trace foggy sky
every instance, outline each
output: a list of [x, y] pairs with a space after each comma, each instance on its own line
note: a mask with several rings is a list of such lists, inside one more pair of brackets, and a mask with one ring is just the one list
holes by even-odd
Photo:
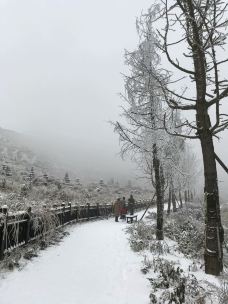
[[2, 127], [28, 134], [38, 139], [42, 138], [45, 142], [45, 147], [49, 149], [48, 143], [51, 144], [51, 151], [55, 150], [76, 168], [85, 166], [97, 171], [112, 172], [116, 175], [121, 174], [128, 175], [128, 170], [133, 166], [128, 163], [123, 163], [117, 154], [119, 151], [118, 138], [107, 121], [117, 119], [120, 112], [119, 106], [121, 102], [118, 93], [123, 90], [123, 81], [120, 73], [124, 70], [123, 56], [125, 48], [133, 49], [138, 41], [135, 29], [135, 19], [141, 12], [143, 8], [149, 7], [150, 1], [119, 0], [115, 1], [100, 0], [96, 1], [74, 0], [4, 0], [0, 0], [0, 98], [1, 102], [0, 123]]
[[[103, 0], [0, 0], [0, 126], [30, 135], [37, 141], [42, 139], [44, 148], [64, 159], [69, 164], [81, 174], [84, 167], [86, 172], [93, 171], [98, 175], [110, 176], [129, 176], [132, 172], [133, 165], [129, 162], [122, 162], [117, 154], [119, 151], [118, 136], [113, 133], [112, 127], [108, 123], [109, 119], [114, 121], [119, 118], [121, 101], [117, 93], [123, 92], [123, 79], [120, 73], [125, 71], [123, 55], [125, 49], [131, 50], [136, 48], [138, 40], [135, 27], [135, 18], [152, 4], [150, 0], [117, 0], [113, 1]], [[223, 134], [224, 140], [216, 148], [224, 161], [228, 163], [227, 130]], [[222, 174], [221, 179], [227, 178]]]

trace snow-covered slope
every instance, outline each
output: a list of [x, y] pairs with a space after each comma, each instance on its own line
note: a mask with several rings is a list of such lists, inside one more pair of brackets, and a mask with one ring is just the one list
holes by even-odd
[[38, 148], [32, 143], [31, 139], [23, 135], [13, 131], [0, 128], [0, 167], [1, 173], [5, 165], [10, 168], [10, 173], [12, 173], [12, 180], [23, 180], [23, 176], [27, 176], [32, 167], [34, 167], [37, 175], [41, 175], [45, 172], [47, 172], [54, 176], [59, 175], [63, 175], [65, 171], [61, 166], [61, 164], [57, 164], [50, 156], [46, 155], [40, 153]]

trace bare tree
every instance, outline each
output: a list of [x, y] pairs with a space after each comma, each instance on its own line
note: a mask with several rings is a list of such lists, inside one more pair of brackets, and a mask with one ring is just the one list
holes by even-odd
[[163, 77], [165, 82], [167, 75], [159, 74], [159, 68], [160, 58], [156, 51], [156, 46], [154, 42], [154, 34], [151, 27], [151, 19], [145, 24], [139, 19], [137, 23], [138, 32], [140, 37], [140, 43], [137, 49], [132, 52], [126, 52], [125, 59], [127, 64], [130, 68], [131, 74], [124, 77], [126, 94], [122, 95], [123, 100], [127, 103], [127, 107], [123, 107], [123, 116], [127, 122], [127, 126], [118, 122], [114, 123], [115, 131], [120, 135], [121, 149], [122, 155], [130, 153], [136, 161], [140, 162], [140, 166], [149, 177], [155, 190], [157, 199], [157, 231], [156, 236], [158, 240], [163, 240], [163, 218], [164, 204], [165, 178], [170, 175], [165, 173], [170, 170], [178, 160], [177, 150], [183, 145], [183, 139], [177, 139], [172, 136], [168, 135], [163, 126], [163, 117], [165, 112], [170, 114], [166, 116], [166, 124], [171, 127], [177, 116], [173, 115], [173, 111], [168, 110], [164, 108], [163, 93], [160, 86]]
[[[185, 120], [181, 125], [185, 130], [185, 134], [178, 132], [178, 125], [176, 130], [170, 130], [166, 123], [164, 114], [164, 126], [168, 134], [191, 139], [199, 139], [201, 144], [203, 159], [205, 186], [204, 190], [206, 206], [205, 235], [205, 270], [207, 274], [219, 275], [223, 267], [222, 245], [223, 241], [223, 228], [221, 223], [216, 162], [216, 155], [214, 149], [213, 137], [218, 137], [218, 133], [228, 128], [228, 115], [221, 112], [220, 102], [228, 96], [228, 80], [222, 75], [221, 70], [228, 60], [226, 57], [222, 58], [222, 49], [226, 43], [227, 33], [226, 28], [228, 24], [226, 16], [227, 3], [221, 0], [161, 0], [148, 11], [147, 20], [152, 20], [154, 30], [157, 29], [157, 40], [156, 44], [167, 60], [167, 64], [171, 65], [170, 72], [165, 69], [159, 72], [164, 75], [169, 75], [164, 86], [164, 77], [156, 79], [161, 85], [166, 102], [171, 109], [183, 111], [194, 111], [196, 116], [194, 121]], [[151, 15], [156, 15], [156, 18], [151, 19]], [[180, 84], [175, 86], [178, 80]], [[215, 116], [214, 122], [212, 116]]]

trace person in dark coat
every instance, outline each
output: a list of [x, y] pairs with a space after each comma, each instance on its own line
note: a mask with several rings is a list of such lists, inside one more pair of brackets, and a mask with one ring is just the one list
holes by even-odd
[[120, 218], [123, 219], [127, 218], [126, 217], [127, 211], [126, 201], [124, 196], [121, 201], [122, 205], [121, 206], [121, 214]]
[[113, 206], [113, 210], [115, 218], [115, 221], [118, 222], [118, 219], [120, 214], [121, 202], [119, 197], [114, 204]]
[[135, 201], [132, 194], [131, 194], [129, 199], [128, 200], [128, 209], [130, 213], [130, 215], [133, 215], [134, 213]]

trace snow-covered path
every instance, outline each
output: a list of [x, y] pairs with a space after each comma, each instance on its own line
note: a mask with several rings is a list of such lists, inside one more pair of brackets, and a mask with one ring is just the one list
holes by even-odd
[[143, 258], [131, 251], [124, 229], [127, 224], [123, 222], [115, 223], [113, 218], [108, 220], [104, 220], [79, 224], [69, 228], [70, 233], [59, 246], [51, 247], [40, 253], [40, 257], [32, 260], [28, 264], [22, 271], [17, 270], [7, 275], [5, 279], [0, 279], [0, 304], [20, 304], [24, 303], [39, 304], [148, 304], [149, 300], [149, 284], [145, 276], [140, 273], [140, 263]]

